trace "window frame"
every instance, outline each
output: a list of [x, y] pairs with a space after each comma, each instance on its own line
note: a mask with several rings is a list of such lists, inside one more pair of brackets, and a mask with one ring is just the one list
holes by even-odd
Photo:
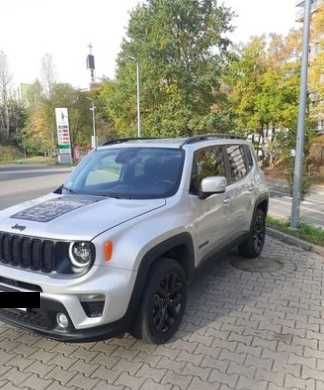
[[195, 150], [193, 154], [191, 172], [190, 177], [189, 190], [189, 194], [195, 196], [199, 196], [199, 193], [196, 193], [192, 192], [191, 188], [193, 175], [194, 165], [196, 157], [197, 154], [202, 151], [214, 149], [216, 148], [221, 149], [221, 153], [224, 165], [225, 172], [225, 176], [228, 182], [229, 174], [228, 167], [226, 161], [225, 154], [225, 145], [213, 145], [211, 146], [206, 146], [199, 149]]
[[[243, 144], [244, 152], [245, 150], [245, 155], [246, 165], [248, 170], [247, 175], [252, 171], [255, 166], [255, 160], [251, 149], [249, 145]], [[250, 167], [249, 163], [249, 160], [251, 160], [252, 164]]]
[[[255, 162], [254, 161], [251, 151], [249, 151], [251, 155], [251, 158], [253, 162], [253, 166], [249, 168], [247, 153], [246, 148], [247, 150], [248, 146], [244, 144], [236, 143], [234, 144], [225, 144], [224, 146], [225, 156], [225, 160], [228, 172], [228, 185], [230, 185], [238, 183], [245, 179], [247, 177], [254, 167]], [[241, 178], [237, 180], [232, 176], [232, 171], [230, 165], [229, 157], [228, 153], [227, 148], [233, 146], [239, 146], [243, 151], [242, 155], [244, 163], [246, 170], [246, 174]]]
[[[181, 163], [179, 167], [179, 171], [177, 177], [174, 188], [167, 193], [163, 194], [163, 196], [152, 194], [147, 194], [140, 196], [131, 194], [124, 197], [119, 197], [122, 199], [133, 199], [137, 200], [154, 199], [164, 199], [169, 198], [175, 195], [179, 190], [183, 179], [185, 162], [186, 158], [186, 153], [184, 149], [172, 148], [173, 147], [135, 146], [133, 147], [110, 147], [106, 149], [100, 149], [92, 152], [86, 157], [82, 160], [80, 164], [76, 167], [75, 174], [82, 174], [82, 170], [87, 162], [87, 158], [91, 158], [91, 154], [101, 153], [103, 154], [107, 151], [126, 149], [148, 149], [157, 150], [180, 151], [181, 157]], [[80, 191], [77, 192], [77, 194], [113, 197], [120, 194], [113, 193], [107, 194], [96, 194]], [[66, 180], [64, 185], [68, 188], [70, 187], [69, 184], [72, 179], [73, 171]], [[81, 177], [80, 179], [84, 183], [86, 179]]]

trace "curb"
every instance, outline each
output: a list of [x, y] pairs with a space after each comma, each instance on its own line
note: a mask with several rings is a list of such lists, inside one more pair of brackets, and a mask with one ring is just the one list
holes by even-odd
[[291, 245], [298, 247], [304, 250], [309, 252], [313, 252], [323, 257], [324, 257], [324, 248], [310, 243], [303, 240], [287, 234], [280, 231], [271, 227], [267, 227], [267, 232], [270, 236], [288, 244]]

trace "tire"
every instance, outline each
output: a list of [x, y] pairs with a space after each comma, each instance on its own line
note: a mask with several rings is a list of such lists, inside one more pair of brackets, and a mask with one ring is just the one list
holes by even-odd
[[260, 256], [262, 252], [265, 243], [266, 231], [266, 215], [261, 209], [257, 209], [252, 224], [249, 238], [244, 243], [239, 246], [239, 254], [244, 257], [252, 259]]
[[160, 258], [157, 262], [149, 274], [148, 283], [144, 291], [142, 304], [136, 326], [136, 336], [142, 338], [144, 342], [151, 344], [162, 344], [168, 341], [177, 331], [184, 315], [187, 297], [187, 289], [185, 273], [182, 267], [174, 260], [166, 258]]

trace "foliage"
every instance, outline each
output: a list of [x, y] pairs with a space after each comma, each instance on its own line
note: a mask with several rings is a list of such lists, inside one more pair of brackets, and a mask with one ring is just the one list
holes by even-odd
[[324, 108], [324, 37], [323, 33], [324, 29], [324, 5], [314, 14], [312, 22], [312, 28], [311, 35], [313, 43], [313, 50], [311, 53], [310, 60], [309, 77], [310, 91], [313, 102], [313, 104], [311, 107], [310, 113], [313, 120], [317, 121], [320, 116], [323, 116]]
[[[89, 111], [90, 103], [90, 98], [88, 93], [75, 89], [70, 84], [64, 84], [57, 83], [52, 86], [50, 98], [42, 93], [38, 101], [29, 108], [29, 117], [26, 125], [24, 129], [24, 143], [30, 153], [34, 153], [37, 151], [41, 153], [48, 153], [56, 148], [57, 140], [56, 135], [55, 108], [60, 107], [67, 107], [69, 112], [70, 132], [72, 144], [79, 144], [84, 145], [89, 143], [92, 132], [92, 128], [91, 115]], [[35, 91], [31, 91], [31, 95], [35, 98], [33, 94]], [[36, 96], [38, 92], [36, 88]]]
[[107, 83], [103, 88], [101, 96], [106, 101], [106, 107], [116, 128], [123, 134], [134, 134], [136, 122], [136, 60], [139, 64], [141, 76], [141, 105], [142, 121], [145, 135], [166, 135], [173, 136], [190, 134], [201, 131], [204, 126], [214, 123], [222, 114], [214, 114], [210, 108], [214, 105], [223, 103], [220, 91], [221, 73], [226, 63], [229, 41], [223, 35], [231, 29], [230, 22], [232, 14], [226, 7], [218, 6], [216, 0], [147, 0], [131, 13], [127, 39], [124, 40], [118, 61], [117, 78], [115, 83]]
[[0, 162], [9, 162], [13, 161], [18, 158], [21, 158], [22, 156], [21, 152], [15, 147], [11, 145], [7, 145], [5, 146], [0, 144]]
[[275, 218], [268, 216], [267, 221], [267, 225], [274, 228], [279, 230], [285, 233], [296, 237], [317, 245], [324, 246], [324, 229], [319, 228], [308, 224], [302, 223], [298, 229], [294, 229], [290, 228], [289, 222], [285, 220]]

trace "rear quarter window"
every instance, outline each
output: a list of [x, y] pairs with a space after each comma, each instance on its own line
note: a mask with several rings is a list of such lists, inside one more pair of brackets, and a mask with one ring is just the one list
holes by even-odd
[[243, 179], [248, 173], [248, 169], [244, 147], [243, 145], [227, 145], [226, 149], [231, 179], [231, 182], [234, 183], [238, 181]]

